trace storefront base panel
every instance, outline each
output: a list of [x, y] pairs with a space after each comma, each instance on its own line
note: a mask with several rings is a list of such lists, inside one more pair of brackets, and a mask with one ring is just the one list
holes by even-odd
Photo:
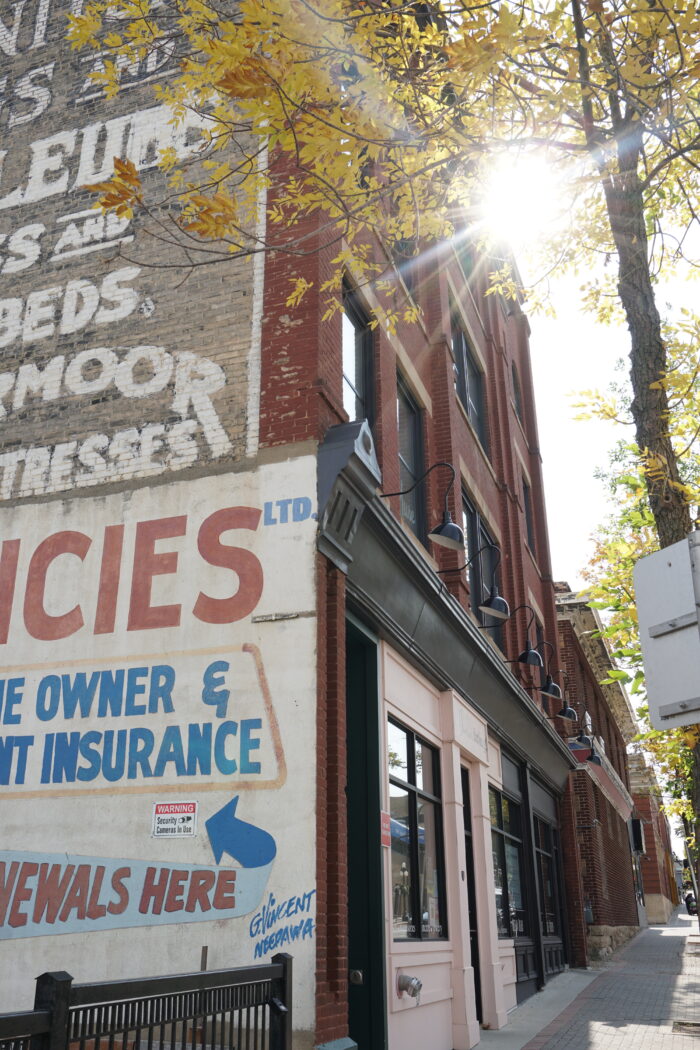
[[499, 947], [500, 974], [503, 992], [505, 1010], [509, 1014], [518, 1004], [516, 990], [517, 978], [514, 947], [512, 942], [500, 942]]

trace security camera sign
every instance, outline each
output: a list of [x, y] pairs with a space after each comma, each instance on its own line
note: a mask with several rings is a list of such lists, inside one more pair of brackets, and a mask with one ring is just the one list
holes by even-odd
[[197, 817], [198, 803], [193, 801], [178, 801], [154, 803], [153, 810], [152, 835], [156, 837], [195, 837], [197, 830]]

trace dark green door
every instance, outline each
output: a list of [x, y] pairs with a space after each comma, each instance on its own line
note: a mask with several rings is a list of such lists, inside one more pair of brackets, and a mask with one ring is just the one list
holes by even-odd
[[380, 755], [377, 644], [356, 626], [348, 623], [346, 636], [347, 700], [347, 814], [348, 822], [349, 1034], [361, 1050], [385, 1050], [387, 1045], [386, 1024], [381, 828]]

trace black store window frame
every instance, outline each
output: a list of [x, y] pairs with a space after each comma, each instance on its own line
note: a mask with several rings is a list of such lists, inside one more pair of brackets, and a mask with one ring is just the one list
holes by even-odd
[[468, 494], [462, 490], [462, 503], [463, 527], [465, 537], [468, 580], [472, 612], [482, 625], [487, 628], [492, 639], [502, 648], [502, 633], [501, 621], [480, 611], [479, 605], [489, 597], [498, 559], [498, 546], [494, 541]]
[[456, 308], [453, 306], [451, 313], [451, 329], [452, 349], [455, 365], [457, 394], [476, 433], [482, 447], [488, 456], [489, 452], [488, 423], [486, 405], [484, 373], [480, 367]]
[[561, 935], [560, 913], [557, 876], [558, 865], [556, 831], [549, 822], [535, 815], [534, 820], [535, 850], [536, 867], [540, 897], [541, 917], [541, 930], [544, 937]]
[[400, 490], [410, 490], [400, 497], [401, 517], [421, 542], [427, 543], [425, 496], [425, 484], [417, 483], [425, 473], [421, 409], [409, 390], [402, 376], [397, 374], [397, 423], [399, 450]]
[[374, 414], [373, 373], [374, 351], [374, 335], [371, 318], [364, 308], [355, 291], [348, 282], [344, 280], [343, 287], [342, 343], [342, 392], [343, 406], [348, 415], [350, 421], [366, 419], [372, 427]]
[[525, 937], [530, 935], [526, 891], [526, 873], [524, 859], [523, 827], [524, 809], [521, 803], [512, 799], [505, 793], [489, 785], [489, 799], [492, 839], [498, 935], [502, 939]]
[[390, 789], [392, 916], [393, 940], [430, 941], [447, 939], [445, 870], [439, 750], [390, 717], [387, 724], [387, 749]]

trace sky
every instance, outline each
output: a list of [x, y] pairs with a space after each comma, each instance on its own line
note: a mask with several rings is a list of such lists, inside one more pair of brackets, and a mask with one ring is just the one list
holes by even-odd
[[573, 589], [585, 587], [582, 572], [592, 553], [591, 535], [609, 512], [604, 483], [595, 477], [595, 470], [607, 467], [609, 452], [620, 438], [628, 436], [624, 427], [598, 420], [575, 420], [578, 410], [573, 405], [581, 391], [594, 388], [605, 392], [619, 376], [615, 369], [616, 362], [627, 354], [629, 337], [625, 326], [601, 326], [577, 308], [579, 278], [562, 278], [553, 283], [551, 297], [558, 317], [530, 316], [531, 334], [530, 341], [538, 427], [543, 468], [552, 569], [555, 580], [567, 581]]

